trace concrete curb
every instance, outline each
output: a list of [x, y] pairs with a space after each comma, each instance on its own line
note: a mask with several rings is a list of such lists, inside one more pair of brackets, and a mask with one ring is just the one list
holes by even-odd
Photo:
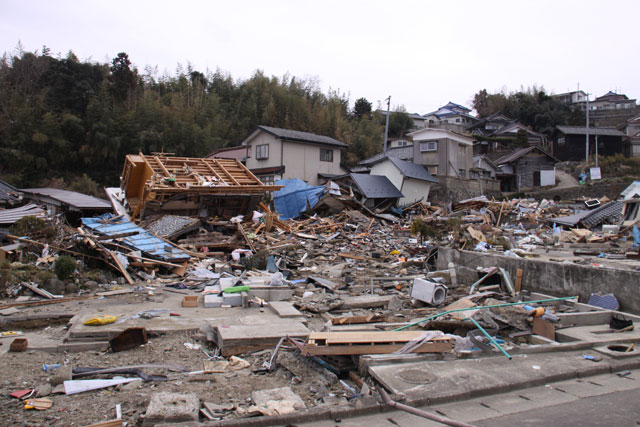
[[[621, 360], [612, 360], [608, 363], [602, 364], [596, 363], [591, 367], [575, 371], [551, 375], [531, 380], [516, 382], [506, 385], [493, 386], [469, 391], [454, 391], [449, 395], [432, 398], [423, 398], [404, 401], [403, 403], [415, 407], [421, 407], [454, 402], [485, 396], [520, 390], [575, 378], [585, 378], [597, 375], [616, 372], [624, 370], [640, 369], [640, 358]], [[259, 417], [227, 420], [216, 422], [193, 423], [193, 426], [216, 426], [225, 427], [232, 426], [236, 427], [243, 426], [274, 426], [325, 420], [334, 420], [395, 411], [395, 409], [382, 403], [377, 403], [363, 406], [358, 408], [340, 407], [333, 409], [323, 408], [304, 411], [293, 414], [265, 417]], [[191, 424], [184, 424], [185, 427]]]

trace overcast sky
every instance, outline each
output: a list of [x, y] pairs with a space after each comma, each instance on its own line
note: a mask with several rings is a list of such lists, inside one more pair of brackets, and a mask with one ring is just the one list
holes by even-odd
[[258, 68], [269, 76], [289, 75], [317, 80], [325, 94], [329, 88], [348, 95], [352, 105], [356, 98], [365, 97], [375, 105], [391, 94], [393, 107], [403, 104], [408, 111], [425, 114], [450, 101], [469, 106], [475, 93], [485, 88], [490, 92], [513, 91], [533, 85], [543, 86], [549, 92], [558, 93], [575, 90], [578, 86], [592, 94], [591, 99], [612, 90], [640, 99], [640, 39], [638, 32], [640, 0], [577, 1], [569, 0], [452, 1], [276, 1], [169, 1], [111, 0], [107, 1], [67, 0], [0, 0], [0, 51], [13, 53], [19, 40], [27, 51], [40, 51], [43, 45], [64, 56], [70, 49], [82, 60], [109, 62], [119, 52], [125, 52], [142, 73], [147, 65], [157, 66], [160, 73], [175, 74], [178, 63], [204, 72], [220, 69], [231, 74], [234, 79], [248, 79]]

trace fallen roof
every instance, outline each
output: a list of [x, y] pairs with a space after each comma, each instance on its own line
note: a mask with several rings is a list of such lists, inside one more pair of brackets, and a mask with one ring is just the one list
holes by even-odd
[[92, 209], [111, 210], [112, 206], [108, 201], [80, 193], [71, 191], [53, 188], [31, 188], [22, 190], [25, 194], [29, 194], [35, 196], [43, 196], [49, 198], [66, 205], [79, 209]]
[[280, 139], [287, 140], [305, 142], [326, 145], [342, 148], [348, 147], [348, 145], [328, 136], [319, 135], [307, 132], [285, 129], [259, 125], [256, 130], [262, 130], [271, 134]]
[[389, 157], [389, 159], [400, 171], [405, 177], [419, 180], [437, 183], [437, 179], [432, 176], [423, 166], [413, 163], [398, 159], [399, 158]]
[[612, 201], [592, 210], [581, 211], [575, 214], [567, 216], [554, 218], [550, 218], [546, 221], [570, 227], [574, 227], [579, 224], [587, 228], [592, 228], [606, 221], [613, 223], [619, 223], [622, 213], [623, 201]]
[[34, 204], [28, 204], [19, 208], [9, 209], [0, 210], [0, 224], [5, 225], [9, 225], [13, 224], [22, 218], [28, 216], [40, 217], [43, 218], [47, 216], [47, 212]]
[[349, 175], [365, 197], [370, 199], [391, 198], [399, 198], [404, 196], [391, 182], [386, 176], [363, 174], [355, 174], [353, 173]]
[[138, 233], [136, 234], [119, 238], [119, 243], [132, 248], [134, 250], [139, 250], [150, 257], [169, 262], [182, 262], [190, 259], [190, 256], [185, 252], [162, 239], [152, 235], [144, 229], [136, 225], [121, 217], [112, 220], [110, 216], [103, 217], [89, 218], [82, 218], [83, 225], [91, 229], [97, 233], [107, 236], [113, 236], [122, 235], [126, 233]]
[[0, 180], [0, 200], [6, 201], [10, 203], [18, 202], [22, 199], [22, 195], [19, 190], [8, 183], [4, 181]]
[[[594, 127], [589, 127], [589, 135], [610, 136], [624, 136], [625, 134], [619, 130], [614, 128]], [[586, 127], [576, 126], [555, 126], [559, 131], [565, 134], [582, 135], [586, 135]]]

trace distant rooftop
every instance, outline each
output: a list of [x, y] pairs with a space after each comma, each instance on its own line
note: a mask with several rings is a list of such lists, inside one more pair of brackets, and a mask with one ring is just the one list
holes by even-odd
[[[614, 128], [594, 127], [589, 127], [589, 131], [590, 135], [611, 136], [624, 136], [625, 134], [619, 130]], [[586, 127], [576, 126], [555, 126], [559, 131], [565, 134], [572, 135], [586, 135], [587, 129]]]

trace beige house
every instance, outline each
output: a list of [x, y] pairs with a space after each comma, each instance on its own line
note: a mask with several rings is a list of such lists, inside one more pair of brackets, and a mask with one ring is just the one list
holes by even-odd
[[345, 171], [340, 167], [342, 150], [349, 146], [333, 138], [310, 133], [260, 125], [240, 144], [246, 148], [246, 166], [264, 183], [270, 185], [280, 179], [299, 178], [311, 185], [319, 185], [319, 174], [326, 176], [345, 174]]
[[431, 175], [438, 177], [445, 176], [449, 177], [470, 178], [470, 171], [473, 167], [473, 139], [455, 132], [443, 129], [425, 128], [408, 134], [414, 141], [413, 147], [414, 151], [413, 163], [425, 166]]

